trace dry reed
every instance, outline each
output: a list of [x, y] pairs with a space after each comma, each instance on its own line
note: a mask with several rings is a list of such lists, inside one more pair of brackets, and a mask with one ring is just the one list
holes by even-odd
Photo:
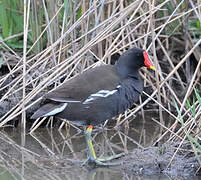
[[[65, 77], [65, 81], [90, 68], [103, 63], [110, 63], [113, 55], [116, 53], [121, 53], [125, 50], [134, 46], [142, 47], [148, 51], [152, 60], [157, 68], [155, 74], [147, 72], [143, 76], [145, 86], [151, 86], [153, 90], [151, 95], [147, 95], [147, 99], [143, 101], [140, 105], [120, 116], [116, 127], [122, 125], [140, 109], [142, 109], [150, 100], [154, 100], [159, 107], [160, 121], [161, 126], [167, 130], [161, 137], [170, 132], [171, 132], [171, 139], [178, 137], [186, 139], [185, 135], [180, 137], [181, 131], [175, 132], [175, 127], [178, 126], [178, 117], [175, 116], [172, 111], [174, 105], [173, 98], [177, 102], [180, 108], [180, 112], [190, 121], [192, 117], [185, 105], [187, 100], [191, 95], [194, 87], [200, 89], [200, 70], [199, 66], [201, 61], [200, 47], [201, 39], [196, 37], [193, 30], [190, 29], [189, 20], [195, 20], [201, 24], [201, 6], [200, 1], [189, 0], [189, 2], [184, 0], [179, 1], [173, 0], [157, 1], [153, 0], [119, 1], [114, 0], [104, 1], [64, 1], [64, 4], [54, 4], [52, 0], [48, 6], [44, 0], [42, 2], [36, 1], [32, 5], [29, 0], [24, 9], [24, 33], [19, 33], [6, 38], [0, 41], [5, 53], [3, 65], [8, 67], [9, 72], [0, 78], [0, 91], [5, 92], [1, 97], [0, 102], [8, 101], [14, 98], [15, 102], [11, 107], [7, 113], [0, 118], [0, 127], [4, 127], [7, 123], [22, 114], [22, 127], [26, 130], [26, 111], [41, 99], [33, 100], [36, 96], [47, 89], [60, 85], [61, 78]], [[32, 46], [27, 47], [27, 42], [28, 34], [34, 30], [30, 28], [31, 19], [30, 11], [35, 11], [35, 19], [39, 11], [38, 4], [44, 9], [44, 22], [34, 28], [38, 29]], [[23, 35], [24, 37], [23, 54], [16, 52], [4, 42]], [[164, 127], [163, 110], [167, 112], [175, 119], [175, 123], [171, 127]], [[189, 63], [193, 55], [197, 64], [197, 68], [192, 69]], [[40, 121], [36, 121], [32, 128], [32, 133], [44, 120]], [[41, 43], [44, 40], [44, 36], [47, 37], [46, 45], [43, 49]], [[184, 29], [186, 35], [183, 37]], [[144, 69], [141, 73], [148, 71]], [[62, 20], [60, 17], [62, 13]]]

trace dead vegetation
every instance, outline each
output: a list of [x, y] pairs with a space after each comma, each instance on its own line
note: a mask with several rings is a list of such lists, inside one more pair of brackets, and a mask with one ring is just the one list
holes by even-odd
[[[141, 70], [145, 86], [150, 86], [152, 90], [149, 93], [143, 92], [147, 98], [140, 100], [141, 104], [121, 115], [117, 119], [116, 127], [121, 125], [130, 120], [136, 112], [140, 110], [144, 113], [144, 107], [152, 100], [156, 105], [160, 120], [159, 125], [164, 128], [165, 132], [163, 132], [158, 140], [159, 142], [165, 135], [169, 134], [169, 141], [177, 139], [184, 141], [188, 138], [184, 130], [184, 126], [186, 131], [199, 141], [200, 139], [200, 112], [201, 110], [199, 100], [191, 101], [192, 106], [186, 107], [187, 100], [192, 98], [194, 87], [200, 92], [201, 34], [201, 4], [199, 0], [167, 0], [163, 1], [147, 0], [124, 1], [108, 0], [90, 0], [57, 2], [51, 1], [49, 4], [44, 1], [32, 1], [28, 0], [23, 11], [24, 22], [23, 32], [17, 33], [0, 40], [1, 66], [0, 89], [0, 107], [8, 106], [0, 118], [0, 127], [5, 127], [17, 118], [21, 120], [21, 126], [25, 130], [29, 112], [32, 113], [35, 105], [41, 100], [40, 96], [46, 91], [54, 88], [64, 81], [66, 81], [89, 68], [105, 63], [114, 63], [117, 56], [127, 49], [135, 46], [146, 49], [157, 69], [155, 74], [148, 72], [144, 73], [145, 69]], [[163, 116], [163, 111], [165, 111], [176, 121], [170, 126], [166, 128]], [[9, 44], [13, 39], [17, 38], [22, 40], [23, 36], [23, 44], [22, 48], [15, 48]], [[36, 121], [32, 127], [32, 133], [45, 119]], [[182, 116], [175, 114], [175, 107], [174, 99]], [[189, 108], [196, 104], [195, 115]], [[180, 117], [185, 118], [185, 124], [181, 124]], [[43, 15], [41, 15], [41, 7], [43, 10]], [[30, 42], [30, 36], [32, 36], [32, 42]], [[3, 26], [0, 26], [2, 31]]]

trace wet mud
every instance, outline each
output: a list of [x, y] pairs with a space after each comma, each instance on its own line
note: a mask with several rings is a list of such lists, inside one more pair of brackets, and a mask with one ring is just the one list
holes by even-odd
[[122, 160], [123, 162], [121, 168], [126, 172], [129, 174], [142, 175], [146, 175], [161, 174], [161, 173], [170, 175], [171, 176], [183, 176], [198, 175], [200, 174], [199, 169], [200, 166], [198, 161], [201, 160], [201, 156], [197, 156], [196, 158], [195, 154], [191, 151], [190, 143], [185, 143], [181, 146], [176, 154], [175, 153], [179, 145], [179, 143], [167, 143], [165, 144], [164, 144], [160, 147], [148, 147], [142, 150], [138, 149], [132, 150], [134, 151], [130, 153]]
[[[111, 162], [120, 163], [116, 166], [106, 167], [98, 167], [93, 165], [83, 166], [81, 165], [87, 157], [87, 148], [83, 131], [79, 131], [75, 128], [69, 127], [64, 128], [60, 131], [55, 128], [39, 128], [32, 134], [27, 133], [25, 137], [22, 136], [20, 129], [12, 128], [5, 128], [0, 131], [0, 178], [11, 177], [8, 179], [31, 179], [35, 180], [40, 179], [57, 179], [61, 180], [66, 179], [84, 179], [97, 180], [101, 179], [108, 180], [113, 179], [117, 180], [122, 179], [143, 180], [147, 179], [150, 180], [189, 179], [196, 180], [201, 178], [199, 169], [201, 158], [199, 154], [196, 157], [189, 142], [184, 141], [180, 147], [180, 142], [172, 142], [164, 143], [165, 141], [153, 146], [160, 136], [161, 128], [158, 124], [147, 120], [150, 115], [149, 113], [145, 119], [148, 121], [143, 121], [141, 116], [137, 117], [129, 124], [129, 128], [113, 129], [114, 125], [103, 128], [98, 128], [93, 131], [93, 143], [97, 156], [105, 155], [109, 155], [125, 152], [124, 156]], [[171, 125], [171, 122], [166, 124], [167, 127]]]
[[[143, 149], [135, 149], [131, 152], [127, 154], [123, 157], [116, 160], [111, 161], [119, 164], [120, 165], [104, 167], [106, 166], [97, 166], [93, 164], [90, 164], [83, 166], [83, 161], [74, 159], [75, 160], [69, 159], [60, 159], [54, 160], [49, 168], [57, 169], [58, 173], [60, 173], [69, 169], [75, 169], [79, 172], [84, 171], [82, 170], [87, 170], [91, 172], [96, 169], [108, 170], [109, 169], [112, 171], [120, 171], [130, 176], [134, 175], [137, 176], [144, 176], [163, 175], [167, 175], [170, 177], [182, 177], [187, 180], [190, 177], [195, 176], [199, 177], [200, 173], [199, 168], [200, 166], [198, 161], [201, 160], [201, 156], [195, 157], [194, 152], [189, 152], [189, 145], [186, 144], [182, 146], [182, 150], [179, 150], [175, 155], [173, 159], [172, 158], [179, 144], [172, 143], [168, 143], [160, 147], [150, 147]], [[50, 165], [47, 159], [48, 166]], [[45, 161], [42, 162], [45, 164]]]

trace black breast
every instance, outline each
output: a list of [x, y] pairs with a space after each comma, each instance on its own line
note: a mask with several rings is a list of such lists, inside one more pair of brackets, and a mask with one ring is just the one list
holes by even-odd
[[143, 85], [141, 79], [137, 79], [129, 78], [131, 79], [127, 79], [120, 84], [119, 93], [119, 97], [118, 110], [118, 114], [122, 113], [133, 105], [133, 103], [137, 102], [139, 99], [140, 94], [141, 94], [143, 89]]

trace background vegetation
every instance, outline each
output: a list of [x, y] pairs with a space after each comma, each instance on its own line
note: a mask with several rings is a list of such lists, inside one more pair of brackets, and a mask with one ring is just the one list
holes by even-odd
[[[129, 110], [118, 118], [116, 127], [126, 122], [140, 109], [143, 113], [146, 106], [151, 100], [154, 103], [151, 110], [158, 110], [160, 122], [158, 122], [165, 130], [159, 140], [164, 137], [167, 133], [170, 134], [170, 139], [174, 139], [178, 138], [184, 140], [189, 139], [189, 134], [198, 141], [200, 138], [200, 117], [201, 105], [200, 98], [194, 93], [194, 89], [197, 89], [196, 93], [199, 94], [200, 90], [201, 36], [201, 2], [197, 0], [75, 0], [38, 0], [30, 1], [0, 0], [0, 66], [1, 70], [0, 75], [0, 104], [6, 113], [1, 114], [0, 121], [0, 127], [5, 127], [17, 117], [22, 114], [22, 127], [26, 128], [26, 119], [33, 111], [34, 107], [41, 99], [41, 94], [89, 68], [105, 63], [114, 63], [120, 53], [134, 46], [146, 49], [157, 69], [155, 73], [148, 72], [145, 68], [141, 72], [145, 81], [144, 84], [150, 90], [143, 93], [146, 98], [141, 98], [141, 105]], [[164, 110], [174, 119], [174, 123], [169, 127], [165, 127], [163, 117]], [[36, 129], [44, 120], [38, 121], [32, 126], [32, 131]], [[177, 112], [175, 114], [175, 105]], [[196, 98], [193, 99], [194, 94]]]

